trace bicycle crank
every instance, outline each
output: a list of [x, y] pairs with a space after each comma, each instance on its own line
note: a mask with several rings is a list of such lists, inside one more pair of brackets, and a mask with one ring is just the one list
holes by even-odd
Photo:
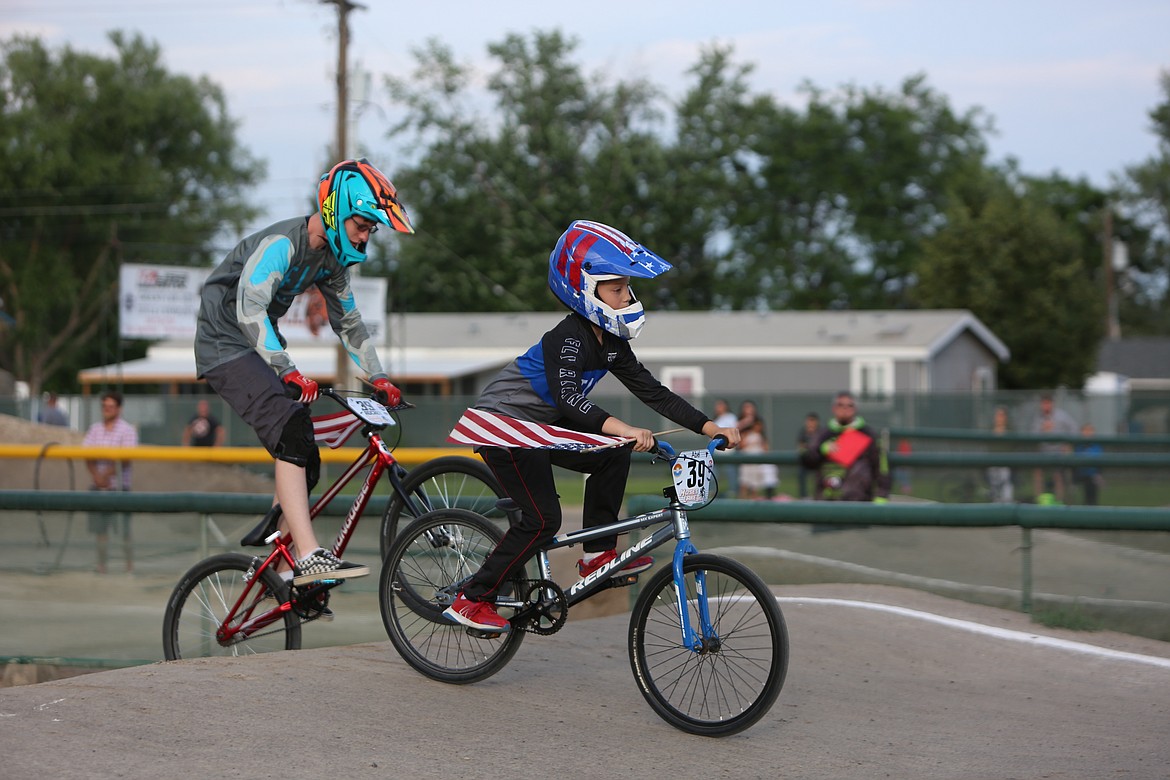
[[519, 609], [510, 621], [514, 628], [539, 635], [552, 635], [563, 627], [567, 619], [568, 606], [566, 597], [562, 589], [555, 583], [549, 580], [542, 579], [534, 581], [521, 581], [528, 584], [525, 599], [525, 606]]
[[304, 621], [308, 622], [317, 619], [323, 614], [329, 603], [329, 591], [339, 583], [331, 584], [313, 584], [307, 587], [294, 587], [291, 592], [290, 603], [293, 612]]

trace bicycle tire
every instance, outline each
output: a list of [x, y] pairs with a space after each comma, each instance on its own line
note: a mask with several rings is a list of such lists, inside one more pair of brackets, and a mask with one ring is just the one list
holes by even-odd
[[402, 484], [405, 493], [415, 505], [409, 508], [401, 496], [394, 492], [384, 510], [380, 532], [380, 554], [384, 559], [400, 527], [404, 527], [427, 511], [442, 508], [460, 508], [475, 512], [496, 522], [505, 530], [507, 519], [495, 506], [496, 501], [507, 496], [487, 467], [480, 459], [461, 456], [445, 456], [428, 461], [408, 472]]
[[[202, 560], [185, 573], [175, 587], [168, 601], [163, 620], [163, 639], [164, 655], [167, 660], [213, 656], [233, 656], [299, 649], [301, 645], [301, 621], [292, 611], [288, 611], [271, 623], [258, 629], [256, 633], [224, 646], [216, 640], [215, 632], [246, 586], [245, 574], [254, 567], [254, 557], [239, 553], [225, 553]], [[287, 585], [274, 571], [265, 569], [250, 596], [252, 606], [258, 608], [261, 613], [279, 605], [287, 599]], [[244, 621], [253, 613], [250, 609], [243, 609], [238, 617]]]
[[787, 628], [774, 596], [758, 575], [739, 562], [711, 554], [687, 555], [683, 569], [691, 627], [698, 631], [695, 573], [706, 572], [706, 589], [713, 626], [721, 644], [699, 653], [682, 646], [680, 619], [676, 605], [672, 567], [667, 566], [650, 579], [634, 605], [629, 630], [629, 649], [631, 665], [637, 685], [655, 712], [677, 729], [693, 734], [711, 737], [732, 735], [751, 726], [768, 712], [782, 689], [787, 671], [789, 651]]
[[445, 607], [437, 599], [437, 592], [473, 574], [503, 536], [497, 527], [475, 513], [459, 509], [438, 509], [425, 514], [402, 531], [396, 538], [383, 564], [379, 582], [379, 605], [382, 619], [391, 643], [406, 662], [425, 676], [447, 683], [463, 684], [481, 681], [496, 673], [515, 655], [523, 638], [523, 631], [512, 630], [490, 639], [473, 636], [465, 626], [451, 622], [441, 615]]

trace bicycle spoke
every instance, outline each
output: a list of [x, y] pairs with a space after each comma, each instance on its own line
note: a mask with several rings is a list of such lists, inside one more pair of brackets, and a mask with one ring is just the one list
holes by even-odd
[[451, 587], [474, 573], [499, 540], [500, 532], [478, 515], [464, 510], [444, 509], [428, 513], [402, 532], [392, 546], [384, 563], [378, 591], [383, 620], [392, 643], [407, 662], [426, 675], [449, 682], [468, 682], [489, 676], [503, 666], [519, 646], [522, 632], [505, 633], [495, 640], [472, 635], [466, 627], [454, 623], [441, 616], [447, 602], [439, 603], [439, 590], [446, 590], [451, 597]]
[[[279, 612], [279, 601], [273, 600], [269, 608], [265, 609], [266, 595], [281, 592], [283, 584], [275, 573], [268, 569], [256, 574], [252, 558], [237, 552], [212, 557], [198, 563], [184, 575], [171, 595], [164, 618], [163, 644], [165, 657], [169, 660], [201, 656], [242, 655], [296, 648], [300, 646], [300, 619], [291, 611]], [[221, 644], [217, 637], [218, 628], [228, 619], [239, 630], [231, 641]], [[254, 578], [250, 600], [233, 613], [232, 608], [248, 586], [247, 575]]]
[[[631, 621], [631, 657], [637, 681], [650, 704], [672, 725], [693, 733], [711, 735], [731, 734], [750, 726], [767, 712], [782, 686], [787, 664], [787, 637], [782, 618], [773, 596], [754, 574], [737, 562], [715, 556], [693, 555], [684, 562], [684, 589], [682, 605], [689, 623], [700, 639], [698, 648], [685, 646], [682, 633], [683, 625], [675, 595], [672, 570], [664, 570], [654, 576], [638, 600]], [[699, 620], [700, 597], [695, 575], [704, 573], [712, 633], [704, 637]]]

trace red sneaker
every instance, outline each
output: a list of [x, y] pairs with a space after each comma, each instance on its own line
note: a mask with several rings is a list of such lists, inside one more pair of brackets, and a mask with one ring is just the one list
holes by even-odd
[[[580, 577], [585, 577], [617, 558], [616, 550], [610, 550], [602, 553], [588, 562], [580, 558], [577, 563]], [[651, 556], [646, 555], [635, 558], [619, 571], [623, 575], [630, 575], [639, 573], [652, 567], [654, 562]]]
[[474, 602], [465, 598], [461, 591], [450, 607], [443, 612], [444, 617], [451, 621], [476, 629], [493, 632], [507, 632], [510, 628], [508, 621], [500, 616], [492, 605], [486, 602]]

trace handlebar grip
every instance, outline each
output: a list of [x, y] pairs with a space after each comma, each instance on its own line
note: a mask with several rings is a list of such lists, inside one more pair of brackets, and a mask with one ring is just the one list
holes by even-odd
[[654, 457], [661, 458], [669, 460], [674, 458], [676, 453], [672, 446], [668, 443], [664, 441], [659, 441], [656, 437], [651, 451]]
[[711, 442], [715, 445], [715, 449], [720, 450], [725, 450], [729, 442], [728, 438], [723, 435], [718, 435], [712, 438]]

